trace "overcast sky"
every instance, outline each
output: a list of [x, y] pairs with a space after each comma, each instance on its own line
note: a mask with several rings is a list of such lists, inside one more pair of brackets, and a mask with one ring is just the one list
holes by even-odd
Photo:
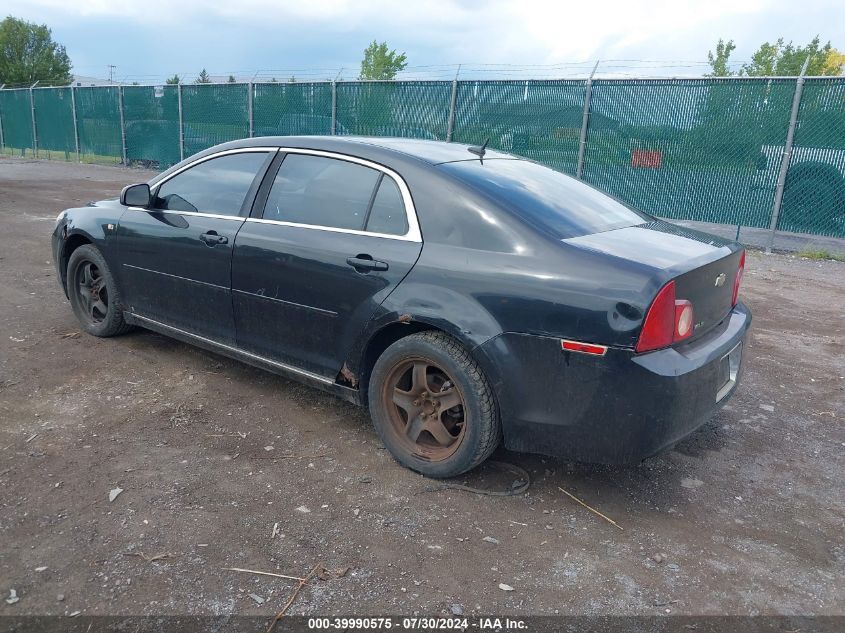
[[571, 1], [431, 0], [425, 2], [373, 0], [231, 0], [224, 2], [190, 0], [4, 0], [6, 13], [50, 26], [57, 41], [65, 45], [78, 75], [106, 77], [108, 64], [116, 65], [115, 79], [155, 83], [174, 73], [191, 80], [204, 66], [212, 75], [248, 78], [256, 72], [283, 80], [293, 75], [302, 80], [335, 78], [355, 79], [364, 47], [375, 38], [408, 55], [407, 78], [452, 78], [455, 64], [463, 64], [462, 76], [584, 76], [596, 59], [607, 60], [599, 68], [606, 74], [689, 75], [705, 73], [706, 54], [720, 36], [736, 40], [735, 60], [746, 61], [761, 42], [782, 37], [804, 44], [817, 34], [845, 50], [845, 0], [679, 0], [644, 2], [636, 0]]

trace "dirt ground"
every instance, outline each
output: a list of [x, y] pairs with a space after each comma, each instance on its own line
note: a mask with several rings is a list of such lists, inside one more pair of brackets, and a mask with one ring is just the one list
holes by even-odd
[[[275, 614], [289, 598], [295, 582], [223, 569], [234, 567], [301, 576], [320, 563], [330, 570], [350, 568], [343, 577], [311, 581], [290, 609], [293, 614], [441, 614], [453, 612], [511, 614], [845, 614], [845, 318], [845, 264], [750, 252], [743, 295], [754, 314], [744, 382], [728, 406], [703, 428], [669, 452], [631, 468], [599, 467], [501, 451], [495, 457], [530, 471], [532, 486], [522, 497], [493, 498], [454, 490], [431, 490], [433, 482], [397, 466], [382, 447], [363, 410], [287, 380], [141, 330], [119, 338], [98, 339], [82, 334], [56, 282], [48, 240], [56, 214], [64, 208], [118, 193], [122, 185], [148, 177], [145, 171], [0, 158], [0, 259], [5, 281], [0, 287], [0, 598], [16, 589], [17, 603], [0, 600], [0, 614]], [[487, 465], [464, 479], [476, 486], [506, 487], [512, 478]], [[558, 489], [566, 489], [617, 522], [620, 530], [573, 501]], [[110, 490], [124, 489], [111, 503]]]

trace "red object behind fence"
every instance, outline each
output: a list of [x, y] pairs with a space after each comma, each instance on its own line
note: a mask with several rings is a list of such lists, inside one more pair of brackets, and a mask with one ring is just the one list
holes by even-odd
[[650, 150], [636, 149], [632, 151], [631, 162], [631, 166], [635, 168], [641, 167], [644, 168], [660, 168], [662, 165], [662, 151], [658, 150]]

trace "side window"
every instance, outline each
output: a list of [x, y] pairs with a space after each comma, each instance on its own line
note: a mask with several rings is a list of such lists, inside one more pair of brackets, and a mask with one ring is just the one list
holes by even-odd
[[363, 230], [367, 211], [380, 172], [365, 166], [338, 159], [291, 153], [284, 158], [270, 191], [263, 215], [263, 219], [337, 228]]
[[175, 176], [160, 186], [153, 202], [153, 208], [163, 210], [204, 212], [235, 216], [239, 214], [246, 195], [257, 173], [267, 158], [267, 152], [247, 152], [227, 155], [205, 161]]
[[385, 174], [382, 180], [372, 206], [365, 230], [371, 232], [394, 235], [404, 235], [408, 230], [407, 216], [403, 200], [399, 189], [394, 179]]

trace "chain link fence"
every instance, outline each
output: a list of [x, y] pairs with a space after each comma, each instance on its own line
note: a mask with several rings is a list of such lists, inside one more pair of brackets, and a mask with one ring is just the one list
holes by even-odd
[[[795, 137], [785, 182], [782, 206], [776, 228], [787, 231], [836, 236], [845, 236], [845, 146], [845, 81], [838, 79], [807, 80], [803, 89], [795, 130]], [[773, 151], [766, 146], [764, 153]]]
[[189, 156], [211, 146], [228, 141], [249, 137], [249, 92], [247, 84], [226, 84], [198, 84], [181, 86], [181, 94], [184, 156]]
[[[585, 86], [584, 81], [475, 81], [459, 83], [457, 88], [454, 132], [452, 141], [479, 145], [489, 138], [489, 146], [533, 159], [570, 174], [576, 173], [579, 139], [583, 121]], [[607, 125], [603, 115], [594, 113], [591, 123], [596, 134]]]
[[82, 87], [74, 89], [75, 97], [77, 127], [80, 155], [83, 160], [94, 162], [107, 162], [118, 163], [122, 161], [123, 151], [121, 124], [121, 115], [119, 87]]
[[751, 78], [551, 80], [507, 81], [283, 82], [16, 89], [0, 91], [0, 140], [4, 154], [139, 165], [162, 169], [215, 144], [251, 136], [280, 135], [347, 135], [392, 136], [479, 144], [489, 139], [489, 146], [524, 156], [577, 176], [633, 206], [663, 217], [845, 238], [845, 78]]
[[342, 83], [336, 85], [337, 127], [336, 133], [340, 135], [386, 136], [436, 140], [446, 140], [450, 106], [451, 82], [430, 81], [426, 82], [376, 82]]
[[273, 82], [261, 84], [253, 84], [253, 136], [292, 135], [331, 135], [333, 122], [332, 109], [332, 87], [329, 83], [307, 84], [290, 82], [286, 83]]
[[72, 100], [72, 92], [70, 88], [43, 88], [33, 90], [32, 94], [35, 118], [35, 128], [37, 135], [39, 152], [47, 157], [67, 160], [76, 155], [76, 140], [73, 121], [74, 111]]
[[0, 90], [0, 131], [2, 129], [3, 153], [15, 153], [21, 156], [26, 156], [34, 152], [34, 124], [32, 118], [32, 110], [31, 91], [26, 89], [17, 89], [13, 90]]
[[596, 134], [589, 128], [585, 166], [585, 180], [644, 210], [662, 217], [768, 228], [772, 212], [775, 182], [768, 177], [779, 169], [788, 127], [795, 80], [748, 81], [744, 80], [671, 80], [647, 82], [635, 81], [597, 81], [593, 88], [590, 119], [599, 112], [607, 124], [603, 132]]
[[127, 86], [123, 88], [123, 100], [126, 150], [127, 162], [148, 167], [166, 168], [180, 161], [180, 120], [178, 86], [174, 85], [162, 86]]

